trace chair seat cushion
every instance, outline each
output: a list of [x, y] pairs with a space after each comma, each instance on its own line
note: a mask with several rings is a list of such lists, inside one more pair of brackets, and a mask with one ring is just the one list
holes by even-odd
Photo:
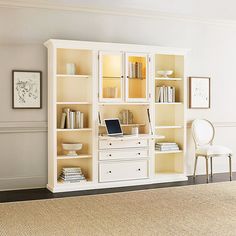
[[213, 145], [205, 145], [207, 146], [202, 146], [197, 149], [196, 150], [196, 154], [201, 155], [207, 156], [222, 155], [227, 155], [232, 154], [232, 151], [228, 148], [223, 146]]

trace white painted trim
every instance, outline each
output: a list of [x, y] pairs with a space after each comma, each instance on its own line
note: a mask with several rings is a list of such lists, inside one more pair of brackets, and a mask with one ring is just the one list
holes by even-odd
[[52, 4], [45, 1], [42, 3], [29, 0], [0, 0], [0, 7], [13, 8], [32, 8], [45, 9], [56, 10], [71, 11], [84, 12], [102, 14], [116, 15], [136, 17], [150, 18], [159, 19], [166, 19], [184, 21], [197, 23], [224, 26], [229, 26], [236, 27], [236, 21], [232, 20], [212, 19], [208, 17], [193, 17], [189, 15], [185, 15], [170, 13], [163, 12], [155, 10], [142, 9], [120, 8], [109, 8], [105, 7], [101, 8], [96, 7], [96, 6], [92, 8], [81, 6], [78, 4], [64, 4], [56, 3]]
[[7, 121], [3, 122], [0, 122], [0, 134], [3, 133], [26, 133], [43, 132], [47, 132], [47, 121], [43, 121], [39, 122], [35, 121], [15, 121], [13, 122]]
[[[214, 127], [218, 127], [216, 128], [221, 127], [225, 128], [230, 127], [236, 127], [236, 122], [212, 122]], [[191, 128], [192, 122], [188, 122], [187, 127], [189, 130]]]

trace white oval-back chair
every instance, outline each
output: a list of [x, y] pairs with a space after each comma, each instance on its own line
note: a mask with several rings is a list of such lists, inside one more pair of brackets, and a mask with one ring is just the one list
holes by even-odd
[[195, 144], [195, 159], [194, 172], [193, 176], [195, 179], [196, 175], [196, 172], [198, 157], [204, 157], [206, 161], [206, 172], [207, 182], [209, 182], [209, 178], [208, 161], [210, 159], [211, 174], [211, 178], [213, 175], [212, 158], [215, 157], [224, 156], [228, 158], [229, 158], [229, 160], [230, 182], [232, 179], [232, 151], [228, 148], [223, 146], [213, 145], [213, 141], [215, 133], [215, 131], [214, 127], [210, 121], [203, 119], [197, 119], [193, 121], [192, 126], [192, 133]]

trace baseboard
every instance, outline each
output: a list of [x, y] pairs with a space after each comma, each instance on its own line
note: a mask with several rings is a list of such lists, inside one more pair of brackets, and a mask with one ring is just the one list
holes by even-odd
[[16, 190], [27, 189], [40, 188], [44, 188], [46, 187], [47, 179], [45, 176], [36, 176], [32, 177], [25, 177], [7, 178], [0, 178], [0, 191]]

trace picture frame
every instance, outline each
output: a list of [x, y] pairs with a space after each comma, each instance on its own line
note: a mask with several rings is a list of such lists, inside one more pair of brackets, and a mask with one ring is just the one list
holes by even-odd
[[211, 78], [209, 77], [197, 77], [191, 76], [193, 77], [189, 77], [189, 108], [194, 109], [210, 109], [211, 105]]
[[42, 71], [20, 70], [13, 70], [12, 73], [12, 108], [15, 109], [41, 109], [42, 107]]

